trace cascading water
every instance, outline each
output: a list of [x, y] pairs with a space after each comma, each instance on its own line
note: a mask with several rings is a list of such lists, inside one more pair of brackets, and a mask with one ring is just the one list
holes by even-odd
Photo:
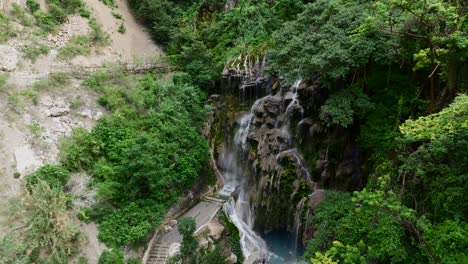
[[[293, 93], [292, 99], [288, 106], [287, 105], [286, 113], [290, 113], [292, 107], [296, 106], [296, 105], [300, 107], [299, 101], [298, 98], [298, 93], [299, 87], [302, 82], [302, 79], [296, 81], [295, 82], [291, 88], [291, 89]], [[301, 108], [301, 115], [303, 111], [301, 106]]]
[[245, 177], [243, 177], [245, 172], [241, 163], [238, 158], [246, 150], [247, 138], [249, 130], [253, 117], [253, 113], [257, 105], [259, 100], [252, 106], [250, 113], [243, 116], [241, 119], [239, 128], [235, 134], [233, 145], [229, 154], [229, 159], [226, 165], [226, 171], [223, 175], [224, 187], [220, 192], [223, 196], [230, 195], [237, 190], [238, 194], [237, 199], [231, 198], [224, 205], [224, 210], [234, 225], [238, 228], [240, 235], [240, 241], [243, 254], [245, 259], [245, 263], [252, 263], [256, 260], [267, 260], [269, 253], [265, 241], [257, 234], [253, 230], [255, 218], [254, 213], [250, 205], [247, 192], [248, 188], [248, 184]]
[[[250, 188], [259, 188], [258, 183], [254, 177], [249, 177], [252, 172], [251, 163], [253, 158], [259, 158], [260, 164], [274, 164], [262, 168], [266, 170], [282, 169], [279, 165], [281, 160], [293, 163], [299, 181], [305, 182], [314, 190], [316, 185], [312, 181], [307, 164], [297, 149], [292, 146], [290, 131], [291, 120], [296, 117], [296, 113], [303, 114], [303, 109], [299, 101], [299, 88], [302, 80], [297, 80], [286, 94], [282, 89], [275, 95], [268, 95], [255, 101], [252, 106], [249, 113], [242, 116], [238, 122], [239, 126], [230, 144], [225, 144], [220, 157], [220, 162], [222, 169], [221, 173], [224, 185], [217, 195], [228, 200], [224, 205], [224, 211], [239, 231], [241, 248], [245, 259], [244, 263], [250, 264], [257, 263], [281, 264], [286, 263], [304, 263], [297, 260], [301, 252], [301, 235], [303, 215], [304, 210], [307, 205], [308, 197], [301, 197], [299, 203], [293, 205], [290, 230], [270, 230], [262, 237], [253, 230], [256, 218], [254, 208], [265, 218], [265, 207], [259, 207], [259, 201], [256, 195], [257, 191], [267, 191], [271, 187], [265, 186], [265, 189], [254, 190]], [[249, 144], [250, 140], [257, 142], [255, 152], [249, 152], [250, 148]], [[253, 153], [262, 153], [262, 158], [249, 156]], [[276, 179], [279, 187], [281, 180], [280, 173]], [[258, 221], [266, 221], [259, 218]], [[267, 175], [277, 175], [272, 173]]]

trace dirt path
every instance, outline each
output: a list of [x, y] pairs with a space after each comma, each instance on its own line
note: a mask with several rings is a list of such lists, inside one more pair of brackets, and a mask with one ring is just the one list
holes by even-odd
[[[117, 0], [118, 8], [112, 9], [98, 0], [83, 0], [92, 11], [93, 15], [102, 26], [105, 31], [110, 35], [112, 41], [111, 48], [113, 52], [120, 56], [125, 60], [131, 60], [135, 57], [159, 57], [165, 54], [162, 51], [152, 40], [148, 32], [144, 31], [143, 26], [137, 23], [134, 17], [133, 17], [125, 0]], [[124, 34], [118, 33], [118, 27], [123, 22], [112, 15], [113, 12], [123, 15], [123, 20], [126, 30]]]

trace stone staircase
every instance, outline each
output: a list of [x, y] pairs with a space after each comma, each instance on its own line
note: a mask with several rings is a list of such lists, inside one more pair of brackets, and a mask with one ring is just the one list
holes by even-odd
[[169, 245], [165, 244], [158, 243], [154, 243], [149, 254], [149, 257], [146, 263], [149, 264], [165, 264], [168, 259], [168, 257]]

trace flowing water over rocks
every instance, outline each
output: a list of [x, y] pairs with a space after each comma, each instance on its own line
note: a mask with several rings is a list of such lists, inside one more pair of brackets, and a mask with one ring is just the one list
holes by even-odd
[[[280, 91], [275, 95], [267, 95], [255, 101], [249, 112], [242, 115], [236, 122], [238, 126], [230, 143], [226, 143], [219, 154], [217, 163], [222, 175], [224, 185], [218, 195], [223, 196], [234, 196], [224, 206], [224, 211], [239, 230], [241, 246], [246, 263], [260, 263], [265, 260], [269, 263], [294, 263], [289, 261], [296, 260], [302, 239], [300, 234], [303, 218], [303, 212], [308, 198], [306, 193], [311, 193], [316, 188], [316, 184], [312, 181], [307, 164], [297, 149], [293, 147], [291, 134], [289, 126], [291, 120], [298, 112], [301, 116], [303, 111], [298, 98], [298, 91], [301, 81], [297, 81], [289, 91]], [[257, 210], [262, 212], [263, 217], [273, 216], [279, 222], [268, 227], [262, 226], [262, 233], [267, 233], [276, 229], [284, 229], [290, 235], [288, 241], [282, 241], [290, 245], [286, 251], [282, 250], [280, 254], [274, 253], [275, 236], [271, 236], [268, 243], [255, 231], [259, 225]], [[266, 196], [273, 192], [282, 192], [282, 184], [287, 185], [285, 189], [295, 186], [285, 195], [286, 200], [276, 199], [285, 205], [292, 201], [298, 206], [291, 206], [292, 211], [286, 210], [284, 216], [270, 214], [276, 207], [262, 202], [270, 203], [272, 198], [267, 198], [263, 201], [261, 196]], [[305, 187], [309, 191], [299, 194], [300, 189]], [[289, 100], [283, 95], [293, 93]], [[258, 176], [262, 177], [259, 183], [255, 181]], [[271, 174], [271, 178], [263, 177]], [[265, 217], [260, 220], [265, 222]]]

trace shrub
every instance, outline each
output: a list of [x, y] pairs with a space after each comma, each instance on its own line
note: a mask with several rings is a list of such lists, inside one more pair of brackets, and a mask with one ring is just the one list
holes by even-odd
[[49, 46], [48, 46], [44, 44], [39, 44], [41, 45], [32, 46], [28, 46], [23, 49], [24, 56], [29, 59], [34, 63], [40, 55], [46, 55], [48, 54], [50, 49]]
[[21, 177], [21, 174], [18, 172], [14, 172], [13, 176], [15, 177], [13, 178], [17, 178], [16, 179]]
[[27, 6], [30, 12], [33, 13], [40, 9], [40, 4], [36, 1], [38, 0], [27, 0], [26, 3]]
[[29, 26], [33, 25], [34, 21], [33, 20], [24, 10], [21, 6], [15, 3], [12, 4], [13, 9], [13, 13], [18, 19], [21, 24], [25, 26]]
[[43, 181], [47, 183], [50, 187], [54, 188], [58, 188], [62, 189], [68, 181], [70, 176], [70, 172], [63, 167], [58, 165], [53, 165], [47, 164], [28, 176], [27, 175], [26, 182], [28, 187], [31, 188], [31, 186], [36, 185], [39, 181]]
[[103, 251], [99, 259], [98, 264], [125, 264], [124, 259], [124, 253], [119, 249], [110, 249], [112, 250], [107, 250]]
[[131, 243], [144, 241], [148, 234], [153, 228], [162, 218], [164, 212], [163, 208], [160, 208], [132, 202], [128, 205], [108, 216], [99, 224], [99, 233], [98, 238], [108, 246], [115, 247], [129, 244]]
[[127, 264], [142, 264], [142, 261], [140, 259], [133, 257], [132, 257], [128, 259]]
[[15, 28], [11, 25], [11, 21], [10, 18], [9, 18], [0, 11], [0, 43], [4, 42], [11, 38], [16, 36], [17, 34], [17, 32]]
[[94, 43], [95, 46], [101, 47], [109, 44], [110, 40], [108, 35], [107, 34], [102, 28], [95, 19], [91, 19], [88, 24], [92, 30], [89, 36], [90, 40]]
[[77, 171], [81, 169], [85, 169], [89, 167], [95, 159], [90, 151], [95, 144], [93, 139], [90, 134], [86, 129], [78, 128], [74, 129], [71, 136], [63, 139], [60, 143], [60, 160], [62, 165], [66, 168], [71, 171]]
[[51, 13], [45, 12], [38, 10], [33, 14], [36, 19], [37, 23], [41, 29], [42, 28], [44, 31], [48, 32], [53, 31], [57, 25], [58, 25], [56, 20], [54, 18]]
[[[24, 226], [23, 233], [23, 243], [29, 252], [37, 252], [39, 260], [32, 263], [56, 263], [58, 264], [67, 263], [67, 258], [76, 252], [77, 244], [82, 237], [78, 227], [74, 225], [67, 209], [67, 205], [70, 199], [61, 189], [56, 188], [52, 188], [44, 181], [40, 180], [35, 184], [30, 187], [30, 191], [26, 193], [21, 203], [17, 205], [17, 209], [13, 211], [12, 217], [19, 225]], [[31, 253], [30, 256], [35, 255]]]
[[81, 8], [79, 11], [80, 16], [87, 18], [90, 18], [91, 14], [91, 12], [86, 8]]
[[70, 78], [68, 74], [66, 73], [50, 73], [48, 79], [41, 80], [33, 84], [33, 87], [35, 91], [49, 90], [53, 88], [55, 89], [59, 88], [63, 88], [69, 85], [70, 83]]
[[124, 34], [126, 31], [125, 25], [122, 23], [119, 25], [118, 31], [119, 33]]
[[112, 11], [112, 15], [117, 19], [121, 19], [119, 20], [123, 19], [123, 15], [119, 13], [113, 12]]
[[118, 7], [117, 2], [116, 4], [115, 0], [99, 0], [102, 2], [106, 5], [111, 7], [116, 8]]
[[75, 57], [79, 55], [89, 55], [91, 52], [91, 44], [88, 37], [86, 36], [73, 36], [69, 41], [66, 46], [62, 48], [59, 52], [59, 57], [62, 59], [69, 59]]

